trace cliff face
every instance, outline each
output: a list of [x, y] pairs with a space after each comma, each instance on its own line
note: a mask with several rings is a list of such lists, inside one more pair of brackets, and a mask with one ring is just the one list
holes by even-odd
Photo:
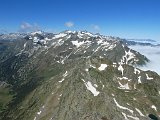
[[94, 35], [87, 32], [76, 32], [66, 31], [58, 34], [42, 33], [44, 32], [33, 33], [19, 37], [13, 41], [6, 42], [2, 41], [0, 45], [0, 92], [0, 97], [3, 98], [0, 102], [2, 104], [0, 110], [1, 115], [0, 119], [5, 120], [75, 120], [147, 120], [154, 116], [158, 119], [160, 108], [159, 106], [160, 102], [160, 77], [157, 73], [150, 71], [143, 71], [135, 67], [140, 65], [144, 65], [149, 61], [146, 57], [124, 45], [120, 41], [120, 39], [112, 37], [107, 37], [99, 35]]

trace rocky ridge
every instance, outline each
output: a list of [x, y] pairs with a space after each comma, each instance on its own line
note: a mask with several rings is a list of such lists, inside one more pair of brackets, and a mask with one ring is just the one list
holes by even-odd
[[[0, 81], [1, 91], [5, 90], [6, 92], [1, 95], [5, 99], [0, 102], [2, 104], [1, 111], [1, 115], [0, 119], [5, 120], [26, 120], [30, 119], [37, 120], [70, 120], [74, 119], [83, 120], [146, 120], [156, 117], [158, 119], [160, 110], [159, 106], [160, 102], [160, 76], [156, 73], [152, 71], [143, 71], [137, 68], [140, 65], [144, 65], [149, 61], [146, 57], [131, 49], [121, 41], [121, 39], [108, 36], [97, 35], [84, 31], [65, 31], [58, 34], [47, 33], [40, 31], [28, 34], [22, 37], [19, 37], [12, 41], [6, 42], [1, 41], [0, 48]], [[9, 97], [9, 101], [4, 102]]]

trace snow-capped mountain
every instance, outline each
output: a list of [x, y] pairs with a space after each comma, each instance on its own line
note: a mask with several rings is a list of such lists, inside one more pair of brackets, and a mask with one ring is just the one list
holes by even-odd
[[[78, 54], [82, 54], [87, 57], [93, 56], [94, 55], [98, 55], [102, 57], [106, 57], [114, 62], [120, 63], [123, 64], [132, 64], [137, 65], [142, 63], [143, 64], [149, 60], [145, 57], [146, 56], [141, 55], [137, 52], [128, 48], [128, 47], [124, 45], [116, 38], [108, 36], [97, 35], [82, 31], [76, 32], [67, 31], [57, 34], [39, 34], [37, 33], [29, 35], [25, 37], [26, 42], [24, 44], [24, 49], [25, 49], [28, 43], [28, 39], [29, 40], [33, 43], [33, 49], [41, 48], [41, 47], [46, 51], [51, 48], [59, 47], [63, 46], [64, 48], [61, 49], [66, 49], [66, 51], [73, 50], [77, 53]], [[70, 57], [73, 54], [73, 51], [70, 53]], [[69, 59], [69, 56], [67, 56], [68, 57]]]
[[8, 40], [9, 41], [10, 40], [14, 40], [24, 38], [22, 37], [26, 36], [26, 33], [10, 33], [8, 34], [1, 34], [0, 37], [0, 41], [4, 40]]
[[160, 77], [156, 72], [148, 71], [144, 71], [136, 67], [145, 65], [149, 60], [148, 58], [136, 51], [131, 49], [124, 43], [122, 39], [109, 36], [105, 36], [84, 31], [66, 31], [56, 34], [39, 31], [38, 32], [30, 33], [22, 37], [9, 42], [2, 41], [0, 45], [0, 91], [3, 93], [0, 112], [1, 116], [0, 119], [5, 120], [29, 120], [27, 119], [36, 120], [125, 120], [147, 120], [154, 117], [158, 119], [160, 110], [159, 103], [160, 105]]

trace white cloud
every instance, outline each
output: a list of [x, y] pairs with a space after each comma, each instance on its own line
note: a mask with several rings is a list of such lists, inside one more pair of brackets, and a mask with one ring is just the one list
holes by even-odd
[[20, 31], [21, 32], [28, 32], [40, 30], [40, 26], [37, 24], [36, 23], [32, 24], [31, 24], [27, 22], [23, 22], [20, 26], [19, 32]]
[[29, 23], [25, 22], [21, 24], [20, 27], [22, 29], [28, 29], [32, 28], [32, 25]]
[[69, 21], [70, 22], [66, 22], [65, 25], [67, 27], [73, 27], [74, 25], [74, 23]]
[[92, 26], [91, 24], [91, 28], [95, 31], [100, 31], [100, 29], [99, 25], [97, 25], [93, 24]]
[[131, 46], [129, 47], [139, 52], [147, 57], [150, 61], [146, 66], [141, 67], [141, 69], [145, 70], [149, 70], [156, 71], [159, 75], [160, 73], [160, 62], [159, 64], [160, 58], [160, 46], [155, 47], [149, 46], [143, 46], [138, 45], [134, 46]]

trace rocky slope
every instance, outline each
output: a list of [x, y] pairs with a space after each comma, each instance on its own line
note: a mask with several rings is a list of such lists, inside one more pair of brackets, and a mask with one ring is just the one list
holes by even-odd
[[1, 40], [0, 49], [0, 99], [0, 117], [1, 120], [75, 120], [140, 120], [158, 119], [160, 115], [160, 77], [157, 73], [150, 71], [143, 71], [137, 68], [140, 65], [144, 65], [149, 61], [146, 57], [135, 51], [129, 48], [118, 38], [102, 36], [103, 35], [95, 35], [85, 31], [81, 31], [77, 32], [67, 31], [56, 34], [41, 32], [42, 31], [24, 35], [8, 41]]

